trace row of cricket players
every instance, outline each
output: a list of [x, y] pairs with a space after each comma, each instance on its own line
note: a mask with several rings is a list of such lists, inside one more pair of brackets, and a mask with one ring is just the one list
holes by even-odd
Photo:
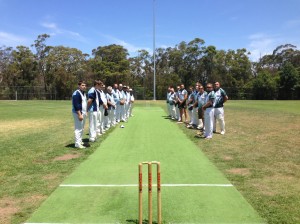
[[217, 123], [219, 123], [220, 127], [220, 134], [225, 135], [224, 105], [224, 103], [229, 99], [225, 91], [220, 86], [220, 82], [211, 83], [207, 83], [205, 90], [204, 86], [197, 82], [194, 89], [191, 85], [188, 92], [185, 88], [183, 84], [177, 86], [177, 90], [175, 91], [174, 87], [170, 86], [168, 89], [167, 98], [167, 106], [169, 115], [173, 120], [177, 120], [179, 123], [183, 123], [183, 116], [185, 117], [185, 121], [188, 128], [196, 128], [202, 131], [201, 135], [206, 139], [211, 139], [214, 133], [216, 133]]
[[114, 87], [108, 86], [107, 89], [101, 80], [95, 80], [94, 85], [86, 94], [86, 84], [83, 80], [78, 83], [78, 89], [72, 94], [72, 112], [74, 120], [75, 132], [75, 148], [85, 148], [82, 138], [83, 137], [85, 122], [87, 115], [89, 118], [89, 142], [95, 142], [98, 137], [105, 133], [110, 127], [114, 127], [118, 122], [126, 122], [131, 115], [132, 117], [132, 108], [134, 100], [134, 97], [130, 88], [121, 84], [114, 84]]

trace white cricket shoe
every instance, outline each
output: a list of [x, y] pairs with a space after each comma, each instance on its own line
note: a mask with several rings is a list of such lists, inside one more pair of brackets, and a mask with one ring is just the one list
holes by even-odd
[[83, 149], [87, 148], [86, 147], [80, 144], [79, 145], [75, 144], [75, 148]]

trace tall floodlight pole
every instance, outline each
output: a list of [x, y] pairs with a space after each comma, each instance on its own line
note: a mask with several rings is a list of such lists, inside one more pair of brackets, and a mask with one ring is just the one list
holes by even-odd
[[156, 100], [156, 64], [155, 49], [156, 49], [155, 42], [155, 0], [153, 0], [153, 62], [154, 66], [153, 83], [153, 100]]

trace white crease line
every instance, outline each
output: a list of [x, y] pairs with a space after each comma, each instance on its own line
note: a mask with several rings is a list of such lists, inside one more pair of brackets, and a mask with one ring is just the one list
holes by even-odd
[[[138, 187], [138, 184], [61, 184], [60, 187]], [[233, 185], [231, 184], [161, 184], [162, 187], [233, 187]], [[148, 186], [147, 184], [143, 184], [143, 186]], [[157, 186], [155, 183], [153, 186]]]

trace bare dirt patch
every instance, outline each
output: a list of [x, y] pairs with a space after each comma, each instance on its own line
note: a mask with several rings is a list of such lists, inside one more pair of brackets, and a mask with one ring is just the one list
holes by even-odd
[[234, 168], [226, 171], [229, 172], [227, 173], [238, 175], [246, 176], [250, 174], [250, 169], [246, 168]]
[[65, 154], [65, 155], [54, 158], [54, 161], [65, 161], [70, 160], [76, 158], [78, 158], [82, 155], [78, 153], [79, 154]]
[[15, 200], [14, 200], [11, 198], [1, 198], [0, 201], [0, 223], [4, 224], [8, 224], [11, 223], [11, 217], [16, 213], [19, 211], [19, 207], [16, 204]]

